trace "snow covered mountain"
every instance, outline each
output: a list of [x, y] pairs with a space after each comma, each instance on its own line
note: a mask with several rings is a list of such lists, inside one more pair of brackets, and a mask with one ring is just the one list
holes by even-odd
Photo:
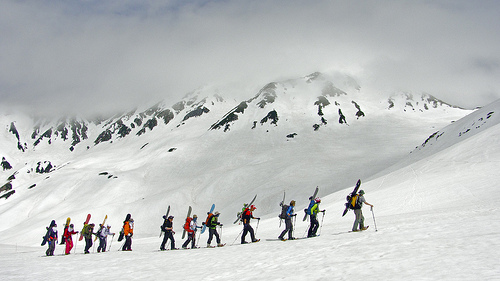
[[[39, 229], [52, 219], [62, 220], [69, 216], [80, 219], [91, 213], [98, 218], [108, 214], [117, 225], [126, 213], [133, 213], [137, 221], [161, 220], [161, 215], [169, 204], [179, 216], [189, 204], [196, 212], [203, 213], [213, 202], [224, 215], [221, 220], [230, 222], [242, 204], [258, 194], [257, 203], [262, 214], [274, 214], [276, 200], [284, 190], [303, 204], [314, 188], [320, 186], [320, 197], [350, 186], [359, 178], [363, 179], [378, 173], [407, 155], [423, 138], [471, 112], [447, 104], [429, 95], [404, 93], [389, 95], [365, 92], [354, 79], [341, 75], [330, 76], [319, 72], [301, 78], [269, 83], [246, 100], [233, 100], [223, 97], [232, 95], [212, 87], [196, 90], [170, 107], [164, 101], [146, 109], [138, 109], [103, 120], [86, 120], [82, 118], [64, 118], [57, 121], [33, 120], [24, 116], [0, 116], [2, 127], [0, 154], [2, 158], [0, 216], [4, 223], [0, 226], [1, 236], [37, 244]], [[157, 232], [157, 223], [147, 223], [137, 237], [152, 235]], [[21, 236], [8, 230], [19, 223], [31, 229]]]

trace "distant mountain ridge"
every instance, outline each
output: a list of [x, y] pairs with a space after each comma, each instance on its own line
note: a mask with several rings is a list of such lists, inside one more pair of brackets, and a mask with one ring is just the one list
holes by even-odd
[[[158, 103], [143, 111], [133, 110], [127, 113], [117, 115], [106, 120], [86, 120], [81, 118], [71, 117], [49, 122], [33, 120], [34, 124], [30, 136], [20, 134], [17, 128], [15, 120], [10, 121], [9, 130], [17, 139], [17, 148], [23, 152], [29, 149], [34, 149], [44, 141], [48, 144], [60, 140], [67, 144], [68, 149], [72, 151], [81, 143], [90, 139], [93, 145], [120, 139], [132, 135], [140, 136], [152, 130], [158, 126], [164, 126], [173, 121], [181, 124], [189, 119], [198, 117], [204, 114], [210, 114], [212, 108], [223, 102], [224, 98], [218, 94], [207, 93], [200, 91], [190, 94], [170, 107], [163, 102]], [[326, 125], [328, 121], [323, 111], [327, 107], [336, 107], [338, 115], [333, 122], [343, 124], [364, 117], [365, 113], [362, 108], [363, 104], [352, 99], [349, 103], [349, 94], [320, 73], [317, 72], [302, 78], [280, 82], [272, 82], [267, 84], [252, 98], [242, 101], [207, 129], [228, 131], [231, 127], [248, 108], [263, 110], [269, 108], [291, 89], [300, 84], [321, 84], [313, 90], [315, 97], [314, 105], [317, 109], [318, 122], [311, 125], [314, 130], [318, 130], [322, 125]], [[439, 108], [458, 108], [427, 94], [418, 94], [400, 93], [388, 97], [386, 106], [388, 110], [418, 111], [422, 112]], [[276, 126], [282, 114], [273, 109], [262, 113], [258, 120], [253, 120], [248, 127], [253, 128], [258, 124], [270, 123]], [[346, 75], [344, 83], [351, 90], [360, 91], [360, 86], [351, 78]], [[347, 106], [356, 108], [354, 115], [344, 115]], [[86, 142], [88, 150], [90, 144]], [[338, 100], [344, 101], [341, 105]]]
[[[294, 154], [317, 158], [312, 161], [328, 161], [333, 155], [338, 163], [344, 163], [353, 157], [373, 152], [373, 157], [361, 160], [354, 166], [331, 168], [342, 175], [342, 169], [360, 169], [362, 163], [367, 163], [357, 176], [368, 175], [381, 169], [380, 165], [388, 159], [393, 163], [403, 152], [412, 150], [405, 144], [426, 139], [419, 132], [429, 132], [428, 126], [436, 124], [449, 124], [450, 120], [456, 120], [471, 112], [448, 104], [428, 94], [412, 94], [406, 93], [373, 95], [364, 91], [357, 81], [346, 75], [330, 75], [316, 72], [304, 77], [268, 83], [255, 94], [247, 99], [240, 100], [228, 99], [229, 94], [214, 87], [198, 89], [172, 105], [162, 102], [145, 109], [137, 109], [105, 119], [89, 120], [73, 117], [56, 120], [31, 120], [25, 116], [0, 116], [0, 123], [6, 129], [0, 133], [3, 183], [0, 195], [10, 198], [19, 186], [25, 186], [31, 190], [39, 182], [33, 174], [52, 174], [75, 162], [99, 162], [93, 165], [102, 168], [96, 175], [106, 174], [111, 179], [121, 180], [111, 169], [106, 155], [112, 155], [120, 165], [128, 166], [173, 165], [163, 159], [176, 158], [175, 163], [193, 161], [188, 165], [206, 165], [215, 157], [222, 157], [215, 165], [201, 169], [200, 173], [210, 169], [246, 169], [248, 161], [262, 162], [274, 166], [281, 156], [275, 159], [260, 153], [274, 148], [299, 166], [303, 160], [294, 159]], [[174, 173], [182, 183], [184, 170]], [[339, 183], [339, 187], [352, 180], [346, 176]], [[234, 154], [220, 156], [225, 148]], [[318, 164], [327, 167], [339, 165], [334, 163]], [[127, 155], [133, 150], [142, 157]], [[361, 139], [367, 147], [362, 147], [357, 144]], [[419, 124], [417, 129], [405, 128]], [[240, 154], [236, 162], [234, 153]], [[400, 145], [397, 149], [391, 148], [395, 144]], [[177, 146], [189, 146], [179, 150]]]

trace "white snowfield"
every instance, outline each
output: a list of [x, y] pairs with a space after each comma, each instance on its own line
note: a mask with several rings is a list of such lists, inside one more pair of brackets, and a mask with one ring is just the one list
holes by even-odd
[[[57, 245], [55, 257], [44, 257], [46, 247], [37, 246], [44, 232], [36, 222], [37, 230], [30, 227], [30, 219], [15, 224], [9, 221], [9, 229], [0, 233], [0, 280], [66, 280], [79, 279], [102, 280], [365, 280], [500, 280], [499, 184], [500, 180], [500, 100], [476, 111], [439, 131], [440, 138], [431, 138], [425, 146], [415, 149], [406, 159], [369, 179], [361, 179], [366, 201], [375, 206], [371, 213], [369, 206], [363, 206], [365, 224], [370, 226], [366, 232], [349, 233], [354, 219], [353, 211], [341, 218], [346, 196], [354, 186], [322, 197], [321, 209], [326, 209], [325, 216], [317, 215], [321, 224], [319, 237], [285, 242], [265, 240], [277, 238], [281, 231], [278, 218], [280, 194], [274, 203], [256, 200], [257, 209], [254, 215], [263, 219], [252, 221], [259, 243], [240, 245], [238, 236], [243, 226], [232, 224], [234, 214], [220, 213], [224, 226], [219, 232], [226, 246], [221, 248], [203, 248], [191, 250], [158, 251], [161, 241], [158, 228], [156, 235], [141, 235], [141, 229], [161, 224], [161, 220], [142, 221], [136, 219], [135, 230], [131, 253], [118, 251], [121, 244], [114, 238], [109, 252], [83, 255], [83, 241], [77, 243], [76, 252], [68, 256], [62, 255], [64, 246]], [[63, 207], [82, 215], [72, 218], [77, 230], [83, 221], [89, 198], [98, 206], [92, 221], [99, 223], [107, 210], [114, 206], [106, 198], [100, 202], [81, 192], [82, 208]], [[304, 198], [297, 209], [294, 237], [304, 237], [309, 223], [302, 222]], [[181, 227], [186, 210], [175, 211], [176, 246], [181, 247]], [[117, 233], [122, 225], [116, 214], [111, 229]], [[199, 241], [199, 246], [206, 247], [207, 231]], [[148, 205], [144, 202], [142, 218], [148, 213]], [[66, 195], [52, 191], [56, 200]], [[198, 209], [198, 215], [203, 221], [205, 211]], [[61, 234], [64, 214], [58, 222]], [[276, 212], [261, 212], [276, 206]], [[22, 241], [17, 237], [21, 237], [32, 240]], [[287, 200], [300, 199], [287, 196]], [[150, 218], [158, 217], [155, 212]]]

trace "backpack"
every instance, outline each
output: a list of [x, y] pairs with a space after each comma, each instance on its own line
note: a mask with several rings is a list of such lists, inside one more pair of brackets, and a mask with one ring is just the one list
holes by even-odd
[[184, 230], [189, 231], [190, 231], [190, 223], [192, 220], [192, 218], [191, 217], [187, 217], [186, 220], [185, 224], [184, 225]]
[[281, 204], [282, 210], [281, 208], [281, 212], [279, 216], [280, 219], [286, 219], [287, 217], [287, 213], [289, 206], [290, 205]]
[[103, 227], [100, 227], [96, 234], [98, 237], [101, 237], [101, 232], [102, 234]]
[[119, 242], [123, 240], [124, 238], [124, 229], [122, 228], [119, 234], [118, 240]]
[[88, 236], [89, 228], [89, 224], [85, 224], [82, 230], [81, 235], [85, 237], [86, 237], [87, 234]]
[[209, 213], [205, 222], [206, 227], [211, 227], [211, 222], [213, 215], [212, 213]]
[[347, 200], [349, 203], [349, 209], [361, 209], [361, 205], [358, 199], [359, 199], [359, 194], [357, 194], [353, 196], [349, 195], [347, 196]]

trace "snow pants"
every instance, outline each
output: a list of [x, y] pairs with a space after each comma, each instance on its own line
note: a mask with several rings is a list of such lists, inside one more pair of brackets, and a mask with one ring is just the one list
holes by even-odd
[[293, 228], [292, 219], [290, 218], [286, 218], [285, 221], [286, 228], [285, 229], [279, 236], [279, 239], [283, 239], [287, 232], [288, 232], [288, 239], [292, 239], [294, 237], [292, 236]]
[[51, 240], [53, 241], [48, 241], [48, 248], [46, 252], [46, 255], [48, 256], [52, 256], [54, 255], [55, 247], [56, 243], [57, 245], [57, 241], [55, 240]]
[[65, 240], [66, 247], [65, 252], [66, 255], [70, 254], [71, 249], [72, 251], [73, 245], [72, 239], [71, 237], [67, 237]]
[[166, 231], [164, 234], [164, 238], [160, 247], [160, 250], [165, 250], [165, 245], [168, 239], [172, 240], [171, 241], [171, 249], [175, 249], [175, 242], [172, 231]]
[[100, 242], [99, 246], [97, 250], [97, 252], [105, 252], [107, 247], [107, 237], [99, 237]]
[[[355, 231], [360, 230], [364, 228], [364, 217], [361, 209], [354, 209], [355, 216], [355, 220], [353, 226], [352, 231]], [[358, 228], [359, 226], [359, 230]]]
[[208, 247], [210, 245], [213, 238], [214, 235], [216, 237], [217, 245], [221, 244], [221, 241], [218, 233], [216, 229], [217, 228], [209, 228], [209, 238], [207, 242]]
[[89, 253], [89, 249], [91, 248], [93, 244], [91, 235], [90, 237], [85, 237], [85, 241], [86, 243], [84, 251], [85, 254], [88, 254]]
[[128, 235], [125, 238], [126, 240], [122, 248], [122, 251], [132, 251], [131, 247], [132, 243], [132, 236]]
[[252, 242], [255, 242], [256, 240], [255, 236], [254, 231], [250, 224], [245, 224], [244, 227], [243, 233], [241, 237], [241, 244], [242, 244], [246, 243], [245, 238], [247, 234], [247, 233], [251, 233], [250, 234]]
[[188, 232], [188, 237], [187, 239], [182, 246], [182, 248], [187, 248], [187, 247], [191, 241], [191, 248], [195, 248], [195, 245], [196, 241], [195, 243], [196, 238], [195, 237], [196, 233], [194, 232]]
[[319, 223], [317, 219], [316, 215], [310, 215], [310, 225], [308, 233], [308, 237], [312, 237], [316, 236], [317, 231], [319, 226]]

